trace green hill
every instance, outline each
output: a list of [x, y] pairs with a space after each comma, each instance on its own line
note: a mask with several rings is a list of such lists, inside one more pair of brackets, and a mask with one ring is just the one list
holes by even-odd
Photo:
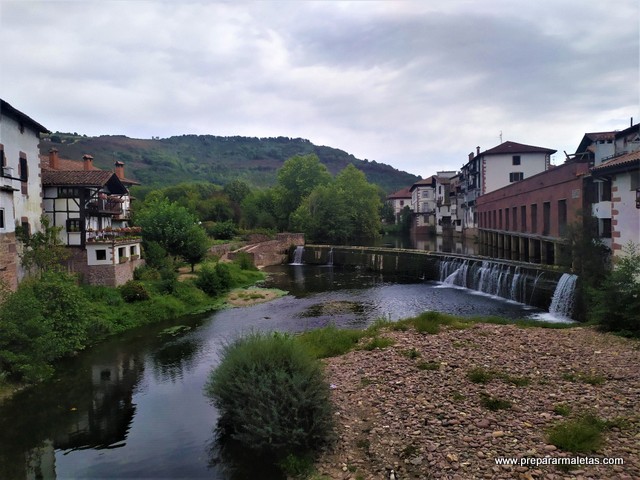
[[46, 154], [50, 148], [55, 147], [63, 158], [81, 159], [83, 154], [91, 154], [94, 158], [94, 164], [100, 168], [111, 170], [116, 159], [124, 162], [127, 177], [137, 180], [147, 187], [161, 187], [182, 182], [205, 181], [223, 185], [235, 179], [240, 179], [258, 187], [268, 187], [275, 184], [277, 171], [285, 160], [295, 155], [315, 153], [331, 173], [335, 174], [351, 163], [364, 172], [369, 182], [380, 185], [386, 192], [393, 192], [414, 183], [419, 177], [378, 162], [358, 159], [342, 150], [324, 146], [316, 146], [306, 139], [282, 137], [273, 138], [225, 137], [206, 135], [186, 135], [160, 139], [134, 139], [123, 136], [108, 136], [90, 137], [56, 132], [40, 143], [42, 154]]

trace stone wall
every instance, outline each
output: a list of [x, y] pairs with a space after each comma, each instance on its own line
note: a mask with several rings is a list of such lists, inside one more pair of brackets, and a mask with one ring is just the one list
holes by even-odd
[[17, 253], [17, 249], [15, 233], [8, 233], [6, 234], [0, 234], [0, 282], [12, 291], [16, 291], [18, 284], [18, 262], [20, 261]]
[[300, 233], [281, 233], [276, 235], [276, 239], [248, 245], [234, 252], [230, 252], [227, 256], [228, 260], [233, 260], [239, 252], [243, 252], [251, 257], [255, 266], [260, 267], [285, 263], [288, 262], [289, 252], [292, 247], [304, 245], [304, 234]]
[[86, 250], [78, 248], [71, 249], [72, 254], [68, 262], [68, 266], [69, 270], [79, 274], [82, 282], [92, 285], [115, 287], [122, 285], [128, 281], [133, 279], [133, 273], [136, 268], [144, 264], [144, 260], [139, 258], [134, 260], [129, 259], [127, 262], [119, 264], [103, 265], [88, 265]]

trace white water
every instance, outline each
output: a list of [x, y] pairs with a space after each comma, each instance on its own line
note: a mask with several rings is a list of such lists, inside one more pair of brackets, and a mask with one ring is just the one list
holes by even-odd
[[574, 295], [576, 283], [578, 277], [576, 275], [564, 273], [559, 281], [554, 292], [551, 304], [548, 312], [554, 316], [565, 318], [570, 318], [573, 310], [574, 302]]
[[293, 261], [290, 265], [303, 265], [302, 257], [303, 257], [304, 250], [304, 246], [297, 246], [294, 252], [294, 256]]
[[333, 248], [331, 248], [328, 255], [328, 261], [327, 265], [329, 266], [333, 266]]

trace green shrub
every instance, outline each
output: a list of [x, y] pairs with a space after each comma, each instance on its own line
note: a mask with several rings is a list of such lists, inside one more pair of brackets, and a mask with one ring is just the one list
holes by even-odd
[[372, 338], [369, 342], [365, 343], [362, 348], [367, 351], [371, 351], [377, 349], [383, 349], [390, 346], [394, 344], [394, 341], [391, 339], [383, 337], [376, 337], [378, 336]]
[[597, 451], [602, 443], [603, 438], [602, 434], [607, 424], [592, 414], [588, 413], [575, 418], [560, 422], [547, 431], [548, 442], [564, 450], [575, 453], [588, 453]]
[[555, 413], [562, 416], [568, 416], [571, 412], [571, 406], [568, 405], [563, 403], [558, 404], [554, 405], [553, 409], [554, 413]]
[[205, 389], [215, 406], [219, 409], [218, 432], [222, 441], [228, 438], [239, 443], [253, 454], [262, 457], [268, 457], [274, 464], [283, 461], [290, 455], [302, 456], [315, 453], [331, 440], [333, 427], [329, 386], [325, 383], [320, 363], [310, 355], [302, 344], [289, 335], [276, 333], [270, 334], [254, 333], [237, 340], [224, 348], [222, 362], [211, 374]]
[[238, 252], [235, 257], [233, 262], [242, 270], [258, 270], [254, 263], [253, 259], [251, 255], [245, 252]]
[[195, 282], [196, 286], [212, 297], [217, 296], [229, 290], [232, 282], [232, 277], [228, 265], [221, 263], [217, 263], [214, 265], [208, 263], [203, 265], [197, 275]]
[[46, 272], [38, 279], [32, 279], [22, 282], [17, 291], [10, 295], [0, 308], [0, 370], [7, 372], [11, 380], [37, 382], [50, 376], [53, 371], [50, 362], [84, 348], [87, 341], [87, 331], [93, 314], [93, 310], [82, 289], [76, 283], [74, 278], [62, 272]]
[[597, 288], [588, 288], [588, 294], [591, 299], [589, 311], [589, 320], [598, 323], [605, 330], [620, 332], [629, 336], [640, 336], [640, 250], [637, 245], [630, 243], [624, 249], [625, 254], [617, 260], [615, 267], [605, 278]]
[[441, 366], [440, 362], [435, 362], [431, 361], [429, 362], [420, 362], [417, 364], [417, 368], [421, 370], [439, 370]]
[[207, 234], [217, 239], [227, 240], [232, 238], [236, 235], [238, 230], [236, 225], [232, 221], [228, 220], [222, 222], [218, 222], [212, 225], [209, 225], [207, 229]]
[[476, 383], [480, 383], [484, 384], [489, 382], [495, 378], [495, 372], [485, 369], [481, 367], [475, 367], [467, 372], [467, 377], [471, 382]]
[[133, 280], [129, 280], [123, 285], [118, 288], [122, 297], [126, 303], [130, 303], [147, 300], [151, 297], [150, 296], [143, 283], [139, 281]]
[[512, 404], [509, 400], [503, 399], [497, 397], [493, 397], [485, 393], [481, 393], [480, 396], [481, 397], [480, 402], [482, 406], [492, 411], [496, 411], [502, 409], [507, 409], [511, 408]]

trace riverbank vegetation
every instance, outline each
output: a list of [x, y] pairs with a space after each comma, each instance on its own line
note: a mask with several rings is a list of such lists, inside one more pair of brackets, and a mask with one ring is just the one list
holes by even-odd
[[[50, 377], [54, 370], [56, 360], [75, 354], [107, 337], [141, 325], [203, 312], [222, 306], [223, 296], [229, 289], [251, 285], [264, 278], [264, 274], [254, 270], [243, 270], [236, 264], [221, 264], [214, 261], [205, 264], [196, 278], [179, 281], [174, 271], [160, 271], [147, 267], [135, 273], [137, 278], [118, 288], [80, 285], [76, 277], [60, 271], [48, 271], [22, 282], [16, 292], [8, 295], [0, 307], [0, 381], [15, 383], [34, 383]], [[208, 272], [224, 272], [224, 281], [213, 280]], [[197, 285], [205, 279], [205, 284], [212, 286], [207, 293]]]

